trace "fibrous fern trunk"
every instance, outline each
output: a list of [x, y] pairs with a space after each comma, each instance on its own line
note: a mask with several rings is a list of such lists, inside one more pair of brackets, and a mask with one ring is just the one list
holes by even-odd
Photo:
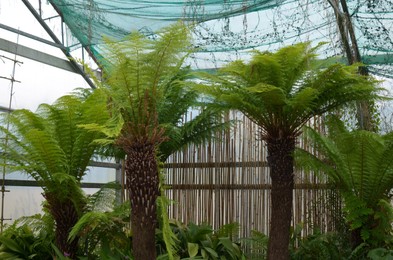
[[292, 214], [292, 208], [294, 181], [294, 175], [293, 166], [294, 168], [293, 154], [295, 147], [295, 139], [290, 137], [285, 138], [273, 139], [267, 139], [268, 155], [267, 161], [270, 168], [270, 174], [272, 182], [271, 195], [271, 219], [269, 235], [268, 254], [268, 260], [289, 260], [289, 250], [290, 230]]
[[126, 166], [125, 170], [126, 174], [127, 188], [131, 205], [131, 225], [133, 236], [132, 244], [133, 254], [136, 260], [156, 260], [155, 237], [155, 230], [157, 225], [156, 206], [156, 201], [159, 194], [159, 181], [157, 160], [155, 152], [156, 148], [154, 144], [139, 143], [134, 145], [128, 149], [127, 153]]
[[55, 221], [56, 228], [55, 233], [55, 244], [62, 254], [67, 257], [71, 259], [75, 259], [78, 251], [78, 245], [79, 237], [77, 237], [71, 241], [69, 239], [69, 234], [72, 228], [77, 222], [79, 218], [77, 210], [73, 201], [69, 199], [61, 200], [58, 199], [56, 194], [46, 192], [44, 196], [48, 203], [47, 209], [48, 208]]

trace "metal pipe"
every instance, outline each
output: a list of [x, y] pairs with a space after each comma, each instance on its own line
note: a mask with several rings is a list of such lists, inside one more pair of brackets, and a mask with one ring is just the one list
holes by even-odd
[[[1, 207], [0, 228], [0, 233], [3, 233], [4, 223], [5, 218], [4, 217], [5, 192], [9, 192], [10, 191], [5, 189], [5, 183], [6, 165], [7, 163], [6, 156], [3, 161], [2, 175], [1, 194]], [[9, 114], [12, 110], [12, 103], [14, 87], [14, 82], [16, 82], [15, 78], [16, 66], [18, 62], [16, 58], [17, 58], [17, 54], [16, 56], [18, 45], [17, 45], [16, 46], [15, 54], [14, 56], [12, 73], [10, 81], [11, 81], [11, 85], [9, 98], [8, 111]], [[4, 139], [5, 147], [3, 152], [7, 152], [8, 140], [8, 133], [7, 133]], [[6, 126], [7, 132], [8, 132], [10, 128], [10, 123], [8, 117], [7, 119]], [[19, 41], [19, 33], [17, 39], [17, 44], [20, 42]]]

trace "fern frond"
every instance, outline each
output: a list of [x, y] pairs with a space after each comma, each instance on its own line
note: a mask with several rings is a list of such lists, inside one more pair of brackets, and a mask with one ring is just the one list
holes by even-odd
[[217, 237], [229, 237], [232, 241], [233, 237], [237, 236], [240, 229], [240, 224], [236, 222], [232, 222], [234, 223], [229, 223], [221, 226], [218, 230], [215, 231], [215, 235], [217, 235]]
[[316, 51], [321, 45], [311, 48], [311, 42], [305, 42], [294, 45], [282, 48], [275, 53], [275, 56], [281, 65], [282, 78], [284, 82], [282, 88], [286, 90], [286, 93], [291, 94], [296, 86], [297, 82], [303, 78], [307, 71], [311, 70], [311, 67], [315, 61], [316, 55]]
[[305, 171], [306, 172], [313, 172], [311, 173], [318, 175], [316, 176], [321, 176], [328, 175], [332, 180], [333, 181], [339, 182], [339, 178], [336, 174], [334, 170], [334, 166], [333, 164], [331, 165], [327, 163], [323, 159], [318, 157], [311, 153], [302, 149], [297, 149], [294, 154], [294, 157], [296, 161], [296, 167], [301, 169]]
[[160, 211], [161, 221], [161, 226], [162, 232], [168, 255], [168, 258], [171, 260], [175, 259], [176, 253], [178, 249], [177, 247], [178, 243], [178, 239], [176, 235], [174, 234], [172, 230], [169, 222], [169, 218], [167, 213], [167, 209], [170, 204], [170, 203], [169, 199], [164, 196], [159, 196], [157, 199], [157, 205], [161, 212]]
[[359, 64], [351, 66], [346, 66], [339, 64], [333, 64], [324, 69], [314, 66], [317, 47], [312, 48], [309, 43], [301, 43], [285, 47], [274, 53], [255, 51], [251, 61], [247, 63], [240, 61], [232, 62], [216, 74], [201, 73], [202, 79], [195, 88], [212, 98], [214, 103], [218, 104], [224, 109], [230, 108], [240, 111], [261, 127], [267, 135], [275, 136], [280, 131], [292, 136], [299, 136], [301, 128], [311, 117], [322, 114], [335, 108], [346, 105], [353, 101], [381, 98], [378, 94], [381, 89], [375, 86], [379, 82], [371, 78], [358, 75], [357, 70]]
[[147, 55], [149, 61], [154, 65], [150, 67], [151, 71], [152, 79], [152, 87], [157, 86], [159, 82], [163, 80], [165, 85], [166, 78], [170, 80], [174, 73], [176, 74], [182, 64], [183, 64], [184, 58], [190, 51], [190, 30], [184, 24], [179, 22], [168, 27], [163, 30], [163, 32], [159, 32], [157, 36], [161, 39], [153, 42], [153, 51]]
[[286, 101], [286, 96], [284, 91], [280, 88], [273, 85], [266, 84], [264, 83], [257, 83], [257, 84], [247, 88], [247, 90], [261, 98], [263, 100], [265, 100], [265, 106], [271, 108], [275, 106], [280, 106], [280, 107], [284, 105]]
[[384, 136], [383, 135], [384, 149], [382, 152], [377, 164], [377, 168], [379, 175], [377, 180], [376, 178], [375, 186], [380, 187], [381, 190], [385, 190], [386, 191], [390, 190], [391, 187], [393, 187], [393, 151], [393, 133], [391, 133]]
[[108, 41], [110, 49], [110, 54], [109, 58], [112, 65], [108, 70], [107, 83], [106, 87], [111, 89], [111, 97], [118, 109], [123, 109], [127, 111], [128, 115], [133, 117], [133, 120], [141, 120], [141, 109], [143, 105], [143, 97], [148, 89], [152, 103], [148, 106], [152, 106], [161, 99], [164, 93], [162, 87], [172, 80], [173, 76], [177, 74], [184, 59], [188, 52], [190, 34], [187, 28], [180, 23], [167, 28], [164, 32], [160, 32], [157, 40], [152, 40], [139, 33], [132, 33], [125, 41], [118, 43]]
[[316, 157], [303, 151], [297, 151], [295, 154], [299, 164], [309, 168], [314, 167], [328, 175], [335, 186], [339, 187], [345, 203], [344, 209], [345, 213], [345, 218], [352, 230], [358, 230], [363, 240], [376, 245], [383, 242], [391, 231], [391, 222], [385, 220], [391, 216], [391, 208], [385, 208], [384, 202], [393, 187], [393, 168], [392, 143], [383, 137], [375, 133], [361, 130], [351, 132], [346, 129], [341, 122], [330, 119], [328, 125], [329, 125], [328, 132], [330, 138], [321, 135], [308, 128], [305, 132], [312, 142], [322, 159]]
[[85, 234], [92, 231], [93, 230], [100, 225], [110, 225], [109, 220], [109, 216], [103, 212], [93, 212], [93, 211], [85, 214], [81, 217], [77, 223], [72, 229], [69, 234], [69, 240], [73, 240], [77, 237], [84, 233]]
[[56, 141], [52, 139], [52, 136], [48, 133], [36, 129], [32, 129], [24, 135], [25, 141], [30, 144], [29, 149], [30, 147], [28, 156], [30, 161], [37, 166], [43, 169], [47, 172], [42, 174], [48, 174], [58, 172], [63, 169], [68, 167], [66, 162], [65, 155], [64, 151], [61, 149]]
[[130, 239], [124, 229], [129, 222], [130, 214], [130, 207], [128, 202], [117, 207], [111, 212], [99, 212], [93, 211], [85, 213], [74, 226], [70, 232], [69, 239], [71, 241], [80, 236], [86, 243], [86, 250], [88, 250], [90, 254], [94, 253], [100, 255], [105, 251], [113, 252], [122, 247], [122, 251], [130, 250]]
[[115, 203], [116, 196], [116, 192], [121, 188], [119, 184], [114, 182], [111, 182], [106, 184], [102, 187], [96, 192], [88, 197], [88, 203], [86, 207], [90, 211], [106, 212], [107, 211], [113, 210]]
[[160, 144], [158, 154], [161, 161], [165, 161], [172, 154], [191, 144], [197, 145], [215, 139], [218, 133], [229, 128], [232, 123], [231, 121], [226, 122], [222, 121], [221, 112], [217, 111], [213, 108], [206, 107], [198, 112], [196, 110], [196, 116], [188, 121], [177, 125], [173, 124], [169, 124], [167, 128], [166, 134], [170, 139]]
[[[348, 179], [348, 174], [340, 174], [337, 172], [337, 168], [341, 169], [341, 170], [346, 172], [345, 162], [341, 156], [339, 155], [339, 151], [335, 143], [328, 138], [320, 134], [314, 130], [310, 128], [306, 127], [304, 131], [304, 135], [308, 138], [312, 140], [315, 145], [316, 150], [320, 153], [320, 157], [316, 158], [315, 156], [310, 154], [310, 163], [320, 161], [312, 166], [318, 167], [318, 166], [322, 167], [322, 170], [326, 170], [325, 174], [328, 174], [332, 181], [336, 182], [341, 187], [346, 188], [351, 187], [351, 180]], [[326, 159], [328, 161], [322, 161]], [[321, 169], [319, 168], [313, 168], [316, 169]], [[312, 158], [315, 157], [315, 159]]]

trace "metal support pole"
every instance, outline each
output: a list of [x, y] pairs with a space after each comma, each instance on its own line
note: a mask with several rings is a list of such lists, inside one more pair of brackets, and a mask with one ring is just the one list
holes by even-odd
[[41, 18], [42, 16], [42, 4], [41, 0], [39, 0], [39, 14]]
[[[0, 233], [2, 233], [4, 228], [4, 220], [11, 220], [10, 218], [4, 219], [4, 215], [5, 193], [10, 191], [5, 189], [5, 184], [6, 166], [7, 162], [5, 157], [3, 161], [2, 174], [1, 195], [1, 202], [0, 229]], [[14, 59], [8, 59], [13, 61], [13, 66], [11, 78], [9, 79], [11, 83], [10, 93], [9, 97], [8, 112], [9, 114], [12, 110], [12, 103], [14, 88], [14, 82], [20, 82], [15, 80], [16, 65], [21, 62], [16, 59], [18, 55], [14, 54]], [[5, 148], [5, 150], [1, 152], [8, 152], [6, 151], [8, 144], [8, 134], [6, 134], [4, 138]], [[8, 131], [10, 127], [8, 118], [6, 124], [6, 126], [7, 131]], [[19, 36], [18, 34], [17, 43], [19, 42]], [[15, 50], [15, 53], [17, 53], [17, 50]], [[17, 49], [17, 44], [16, 47]]]
[[123, 169], [123, 165], [124, 161], [122, 160], [120, 160], [115, 163], [121, 166], [117, 168], [116, 169], [115, 178], [116, 184], [117, 182], [120, 186], [121, 187], [120, 190], [116, 190], [116, 204], [119, 205], [124, 202], [124, 186]]

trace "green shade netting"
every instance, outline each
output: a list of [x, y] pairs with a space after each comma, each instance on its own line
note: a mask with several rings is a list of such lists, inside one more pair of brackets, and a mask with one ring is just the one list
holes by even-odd
[[[194, 44], [199, 47], [199, 52], [195, 54], [190, 62], [195, 68], [203, 68], [220, 67], [223, 63], [240, 58], [247, 58], [251, 49], [265, 50], [274, 50], [282, 46], [302, 41], [312, 41], [315, 45], [319, 42], [327, 42], [321, 50], [322, 57], [342, 57], [344, 52], [342, 46], [333, 9], [329, 2], [333, 3], [340, 0], [185, 0], [144, 0], [140, 1], [124, 0], [48, 0], [62, 16], [72, 35], [67, 44], [70, 49], [77, 48], [81, 45], [89, 48], [98, 60], [104, 57], [103, 36], [119, 40], [132, 31], [138, 30], [148, 35], [153, 35], [157, 30], [181, 19], [189, 22], [198, 24], [194, 30]], [[358, 46], [364, 63], [368, 64], [371, 72], [382, 76], [393, 77], [393, 7], [393, 0], [346, 0], [356, 34]]]

